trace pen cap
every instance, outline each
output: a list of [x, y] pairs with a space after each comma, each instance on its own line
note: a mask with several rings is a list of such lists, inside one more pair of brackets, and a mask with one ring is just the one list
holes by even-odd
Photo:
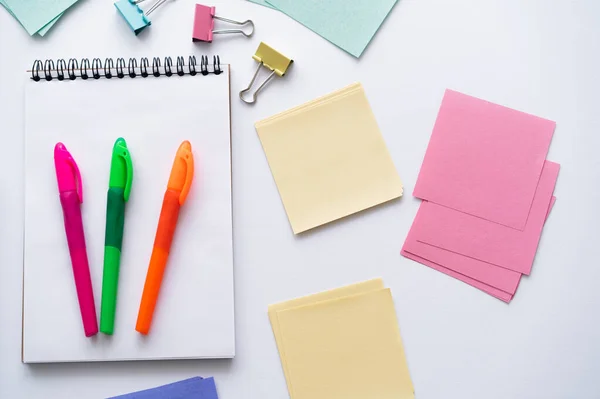
[[60, 142], [55, 145], [54, 152], [54, 160], [58, 186], [58, 189], [60, 193], [72, 191], [76, 191], [80, 202], [84, 201], [83, 200], [82, 185], [80, 172], [76, 163], [64, 144]]
[[180, 193], [179, 200], [179, 204], [183, 205], [187, 197], [194, 175], [194, 161], [190, 142], [186, 140], [180, 146], [175, 157], [168, 184], [168, 189], [176, 191]]
[[109, 183], [109, 188], [120, 188], [124, 190], [124, 200], [127, 201], [131, 190], [131, 186], [133, 178], [133, 168], [130, 153], [127, 147], [126, 141], [122, 138], [118, 138], [114, 143], [111, 161], [111, 165]]

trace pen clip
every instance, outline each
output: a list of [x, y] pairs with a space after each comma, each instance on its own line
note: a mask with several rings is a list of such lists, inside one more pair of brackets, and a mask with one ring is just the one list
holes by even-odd
[[117, 155], [123, 159], [126, 167], [125, 170], [126, 175], [125, 178], [124, 197], [124, 201], [128, 201], [130, 195], [132, 182], [133, 178], [133, 169], [131, 157], [125, 142], [122, 138], [120, 142], [119, 139], [116, 144], [117, 151]]
[[60, 142], [55, 145], [54, 152], [55, 165], [57, 176], [59, 192], [63, 192], [75, 190], [79, 201], [81, 204], [83, 201], [83, 192], [81, 175], [77, 164], [72, 156], [63, 143]]
[[79, 168], [73, 157], [69, 155], [67, 159], [67, 161], [70, 165], [75, 175], [76, 181], [76, 190], [78, 197], [80, 203], [83, 203], [83, 194], [82, 181]]
[[192, 183], [194, 172], [194, 162], [193, 155], [190, 147], [188, 151], [187, 147], [183, 154], [179, 157], [185, 162], [186, 166], [186, 174], [184, 183], [180, 193], [179, 200], [179, 204], [182, 205], [185, 203], [188, 194]]

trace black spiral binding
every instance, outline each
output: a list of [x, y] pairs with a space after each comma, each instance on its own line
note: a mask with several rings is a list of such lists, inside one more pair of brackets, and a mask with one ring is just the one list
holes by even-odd
[[31, 79], [37, 82], [44, 80], [51, 81], [55, 79], [61, 81], [66, 80], [85, 79], [116, 78], [121, 79], [127, 76], [131, 78], [141, 77], [145, 78], [150, 76], [157, 77], [163, 76], [170, 77], [175, 75], [179, 76], [200, 74], [205, 76], [211, 74], [219, 75], [222, 71], [219, 56], [214, 56], [211, 65], [208, 56], [201, 56], [199, 66], [195, 56], [189, 56], [187, 60], [183, 57], [176, 57], [175, 67], [171, 57], [165, 57], [162, 65], [160, 58], [154, 56], [151, 68], [148, 57], [140, 59], [130, 58], [127, 64], [124, 58], [113, 59], [108, 57], [103, 63], [98, 57], [91, 60], [84, 58], [79, 61], [75, 59], [63, 60], [65, 59], [39, 61], [34, 61], [31, 72]]

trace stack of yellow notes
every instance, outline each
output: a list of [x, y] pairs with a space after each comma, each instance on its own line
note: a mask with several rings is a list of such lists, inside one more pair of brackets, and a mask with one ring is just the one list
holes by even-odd
[[409, 374], [390, 289], [385, 288], [381, 278], [360, 283], [276, 304], [269, 307], [269, 315], [291, 399], [414, 399], [414, 390]]
[[402, 196], [403, 186], [384, 141], [361, 84], [355, 83], [345, 88], [259, 122], [255, 125], [294, 234], [299, 233]]

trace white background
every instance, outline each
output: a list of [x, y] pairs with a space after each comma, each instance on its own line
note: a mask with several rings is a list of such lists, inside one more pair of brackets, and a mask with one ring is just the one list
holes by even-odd
[[[257, 28], [253, 39], [219, 36], [212, 45], [191, 43], [192, 0], [177, 0], [155, 12], [151, 29], [136, 38], [126, 27], [109, 0], [82, 0], [44, 39], [32, 38], [5, 12], [0, 9], [0, 132], [2, 139], [0, 217], [0, 398], [96, 398], [141, 389], [196, 375], [215, 376], [221, 399], [280, 399], [288, 396], [267, 314], [267, 304], [379, 276], [392, 289], [417, 399], [600, 398], [599, 279], [600, 275], [600, 2], [596, 0], [400, 0], [362, 58], [358, 61], [280, 13], [241, 0], [213, 1], [219, 15], [236, 19], [253, 18]], [[232, 67], [233, 190], [237, 357], [233, 360], [74, 364], [25, 366], [20, 361], [21, 321], [23, 96], [24, 72], [35, 58], [179, 55], [207, 53], [219, 53]], [[557, 121], [557, 128], [548, 158], [563, 165], [556, 190], [557, 203], [546, 226], [531, 278], [523, 279], [514, 301], [509, 306], [460, 282], [401, 257], [399, 251], [419, 204], [411, 195], [444, 89], [451, 88]], [[253, 125], [255, 121], [356, 81], [362, 82], [405, 186], [405, 198], [296, 237], [292, 234]], [[248, 83], [256, 65], [251, 57], [261, 39], [296, 60], [290, 74], [267, 87], [253, 108], [241, 103], [235, 94]], [[197, 94], [210, 101], [210, 92]]]

